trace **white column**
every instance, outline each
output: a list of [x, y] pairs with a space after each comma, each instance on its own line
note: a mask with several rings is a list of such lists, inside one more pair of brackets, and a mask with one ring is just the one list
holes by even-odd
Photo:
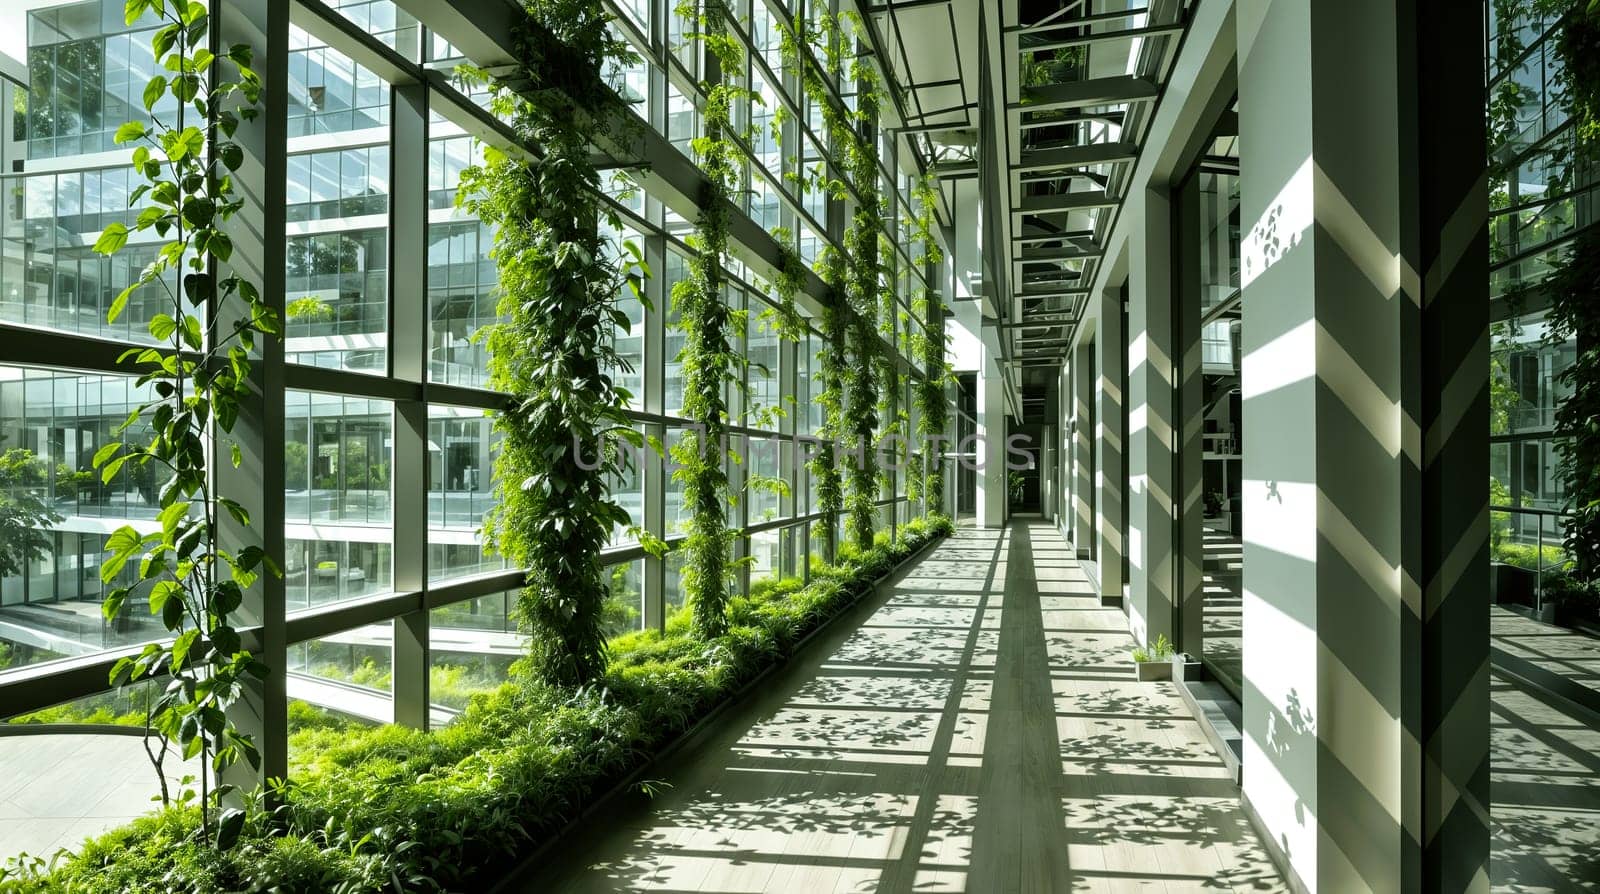
[[978, 527], [995, 528], [1004, 526], [1008, 499], [1006, 485], [1007, 472], [1005, 464], [1006, 410], [1003, 373], [998, 348], [997, 328], [990, 326], [981, 328], [982, 359], [977, 378], [977, 461], [980, 467], [975, 477], [977, 483], [976, 506]]
[[1482, 19], [1439, 0], [1397, 5], [1376, 0], [1242, 0], [1238, 5], [1243, 313], [1244, 528], [1243, 631], [1244, 795], [1294, 879], [1308, 891], [1487, 892], [1489, 765], [1486, 452], [1488, 299]]
[[1129, 489], [1128, 496], [1129, 620], [1136, 640], [1153, 643], [1159, 635], [1173, 640], [1174, 555], [1173, 516], [1173, 365], [1171, 212], [1167, 195], [1152, 188], [1130, 198], [1124, 210], [1133, 223], [1130, 244], [1128, 326], [1128, 439]]

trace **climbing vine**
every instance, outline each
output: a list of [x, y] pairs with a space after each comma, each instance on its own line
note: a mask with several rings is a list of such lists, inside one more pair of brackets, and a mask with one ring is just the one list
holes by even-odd
[[762, 320], [780, 339], [791, 342], [800, 342], [806, 337], [807, 327], [805, 319], [797, 307], [796, 300], [805, 285], [806, 266], [796, 251], [792, 248], [793, 234], [788, 228], [778, 227], [771, 233], [779, 246], [779, 259], [772, 287], [776, 302], [773, 308], [763, 312]]
[[698, 21], [699, 31], [693, 35], [706, 49], [706, 103], [703, 113], [704, 132], [692, 145], [706, 179], [705, 193], [700, 196], [689, 277], [673, 285], [672, 298], [686, 340], [680, 358], [684, 383], [683, 415], [695, 423], [672, 447], [676, 478], [683, 485], [685, 505], [690, 508], [682, 576], [696, 634], [707, 639], [727, 632], [727, 603], [733, 571], [728, 555], [739, 532], [728, 527], [729, 481], [725, 463], [736, 459], [728, 447], [729, 414], [726, 386], [742, 387], [743, 354], [732, 345], [732, 331], [744, 332], [742, 316], [734, 313], [726, 300], [729, 209], [740, 179], [740, 151], [733, 139], [732, 103], [751, 94], [735, 82], [743, 56], [737, 40], [729, 33], [725, 0], [702, 0], [698, 13], [693, 0], [685, 0], [677, 9], [682, 18]]
[[878, 463], [879, 388], [893, 382], [892, 359], [887, 357], [877, 325], [882, 273], [880, 258], [883, 214], [876, 132], [881, 107], [876, 69], [861, 56], [853, 56], [849, 73], [857, 88], [854, 124], [845, 143], [846, 168], [858, 202], [843, 241], [851, 261], [847, 294], [852, 313], [850, 352], [857, 364], [847, 394], [848, 440], [852, 464], [849, 468], [847, 506], [853, 543], [862, 550], [872, 547], [878, 486]]
[[878, 258], [886, 259], [881, 266], [884, 274], [876, 291], [876, 308], [877, 333], [874, 358], [877, 397], [876, 414], [880, 427], [874, 448], [878, 463], [878, 494], [892, 494], [894, 469], [903, 469], [903, 456], [908, 418], [907, 408], [901, 406], [904, 393], [904, 378], [900, 372], [899, 356], [895, 350], [898, 304], [894, 273], [896, 250], [885, 235], [879, 234]]
[[[1600, 415], [1600, 226], [1592, 223], [1577, 236], [1563, 261], [1544, 282], [1550, 298], [1548, 338], [1558, 344], [1573, 339], [1578, 347], [1573, 363], [1558, 376], [1558, 382], [1572, 390], [1555, 411], [1554, 433], [1570, 516], [1564, 539], [1574, 579], [1590, 587], [1600, 585], [1600, 430], [1595, 421]], [[1572, 106], [1575, 149], [1568, 169], [1591, 177], [1600, 160], [1600, 0], [1588, 0], [1571, 9], [1562, 23], [1557, 45]]]
[[[841, 199], [855, 197], [855, 207], [843, 235], [842, 306], [833, 310], [845, 335], [842, 346], [835, 339], [826, 339], [825, 350], [843, 350], [851, 360], [837, 360], [843, 370], [839, 425], [831, 430], [848, 459], [844, 502], [850, 539], [863, 550], [872, 545], [879, 480], [878, 429], [880, 418], [880, 385], [894, 382], [885, 345], [878, 332], [879, 305], [883, 286], [880, 244], [884, 229], [876, 133], [881, 105], [881, 90], [877, 72], [870, 61], [858, 55], [847, 55], [856, 38], [840, 27], [841, 20], [853, 24], [858, 35], [863, 25], [853, 13], [836, 17], [823, 14], [814, 25], [800, 15], [780, 37], [786, 62], [799, 74], [804, 94], [820, 109], [829, 146], [840, 162], [841, 176], [833, 178], [824, 165], [812, 174], [813, 186]], [[847, 78], [856, 85], [855, 108], [850, 110], [830, 85], [844, 83]]]
[[610, 216], [590, 154], [593, 123], [581, 113], [603, 103], [600, 75], [611, 62], [630, 60], [631, 52], [606, 28], [610, 17], [588, 0], [522, 0], [530, 18], [518, 36], [525, 68], [520, 74], [538, 80], [545, 89], [517, 93], [495, 82], [491, 110], [512, 124], [522, 142], [540, 149], [535, 159], [486, 146], [484, 164], [464, 170], [458, 200], [496, 232], [491, 254], [499, 273], [501, 322], [487, 329], [490, 386], [510, 396], [494, 424], [503, 437], [494, 470], [495, 505], [485, 517], [485, 545], [528, 573], [515, 611], [529, 640], [531, 670], [547, 684], [577, 686], [598, 678], [607, 666], [603, 610], [610, 589], [599, 556], [615, 525], [629, 523], [627, 512], [609, 496], [609, 482], [626, 470], [626, 444], [641, 445], [623, 410], [631, 396], [614, 382], [613, 371], [629, 369], [615, 347], [615, 328], [628, 322], [617, 302], [625, 284], [643, 301], [640, 281], [648, 272], [634, 251], [624, 260], [600, 230], [601, 219]]
[[[119, 358], [141, 370], [136, 383], [156, 395], [136, 408], [92, 458], [107, 483], [125, 467], [162, 473], [156, 529], [146, 533], [125, 525], [109, 535], [100, 579], [109, 586], [137, 559], [137, 583], [109, 589], [101, 608], [110, 623], [141, 598], [172, 638], [115, 661], [109, 679], [114, 686], [164, 674], [172, 679], [147, 712], [145, 749], [159, 778], [163, 804], [189, 799], [171, 794], [162, 765], [174, 746], [184, 760], [198, 758], [210, 767], [199, 775], [202, 834], [219, 849], [230, 849], [241, 832], [246, 814], [222, 804], [232, 785], [210, 786], [211, 777], [242, 760], [259, 769], [258, 747], [230, 720], [228, 709], [267, 668], [243, 647], [235, 616], [263, 569], [278, 570], [257, 544], [230, 551], [219, 542], [224, 511], [240, 530], [251, 525], [246, 507], [217, 492], [211, 450], [225, 444], [233, 467], [242, 465], [242, 447], [230, 437], [252, 394], [252, 354], [263, 340], [283, 334], [279, 313], [264, 301], [256, 285], [231, 266], [233, 247], [228, 224], [245, 206], [232, 177], [244, 161], [244, 149], [233, 139], [239, 125], [257, 118], [263, 88], [247, 44], [209, 50], [210, 17], [205, 4], [180, 0], [127, 0], [124, 15], [129, 26], [152, 14], [162, 23], [150, 39], [159, 70], [142, 89], [147, 114], [168, 94], [178, 101], [174, 114], [125, 122], [114, 133], [117, 144], [133, 143], [134, 173], [144, 181], [131, 192], [129, 207], [145, 201], [131, 227], [119, 221], [106, 226], [93, 248], [99, 254], [116, 255], [136, 232], [165, 239], [154, 261], [112, 301], [107, 321], [118, 319], [140, 289], [164, 291], [168, 306], [149, 320], [148, 334], [160, 347], [132, 348]], [[152, 430], [147, 444], [122, 441], [124, 433], [141, 420]]]
[[[936, 291], [924, 288], [918, 291], [913, 303], [913, 311], [922, 317], [923, 329], [917, 352], [923, 372], [917, 383], [915, 397], [918, 415], [918, 433], [923, 439], [921, 480], [925, 511], [929, 515], [939, 513], [945, 503], [940, 442], [946, 434], [948, 425], [948, 402], [944, 393], [952, 373], [945, 355], [946, 345], [942, 301]], [[913, 263], [925, 270], [943, 263], [943, 251], [933, 236], [937, 198], [932, 178], [925, 175], [914, 188], [915, 215], [912, 224], [912, 238], [920, 253]]]
[[836, 559], [838, 524], [844, 509], [844, 494], [837, 453], [845, 423], [843, 409], [844, 392], [849, 373], [846, 357], [848, 314], [842, 298], [845, 262], [831, 246], [825, 246], [819, 258], [820, 276], [829, 289], [822, 307], [821, 330], [824, 345], [818, 355], [822, 388], [817, 400], [824, 410], [823, 424], [818, 436], [816, 452], [807, 465], [816, 483], [818, 523], [823, 535], [825, 557], [830, 563]]

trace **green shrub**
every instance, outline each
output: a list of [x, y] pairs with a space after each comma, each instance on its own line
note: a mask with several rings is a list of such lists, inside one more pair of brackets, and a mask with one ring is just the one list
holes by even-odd
[[1600, 620], [1600, 586], [1580, 580], [1568, 571], [1546, 572], [1543, 584], [1543, 601], [1555, 607], [1558, 623], [1570, 624], [1576, 621], [1594, 622]]
[[1567, 553], [1559, 543], [1546, 544], [1542, 550], [1535, 544], [1501, 542], [1491, 547], [1491, 557], [1493, 561], [1532, 570], [1542, 568], [1547, 569], [1565, 567], [1568, 563]]
[[389, 725], [369, 728], [290, 706], [295, 723], [293, 781], [282, 788], [277, 811], [253, 810], [237, 848], [221, 853], [195, 841], [199, 812], [179, 806], [105, 834], [56, 866], [0, 877], [0, 894], [51, 892], [102, 894], [151, 891], [214, 894], [236, 891], [310, 892], [475, 891], [573, 820], [586, 805], [644, 765], [651, 755], [764, 670], [788, 658], [800, 638], [846, 607], [880, 575], [930, 541], [953, 530], [947, 519], [904, 525], [900, 539], [820, 567], [807, 586], [796, 580], [767, 581], [730, 607], [728, 633], [707, 641], [690, 638], [686, 618], [666, 632], [640, 631], [611, 639], [608, 672], [599, 682], [573, 690], [539, 683], [525, 660], [512, 667], [511, 682], [471, 696], [459, 720], [432, 733]]

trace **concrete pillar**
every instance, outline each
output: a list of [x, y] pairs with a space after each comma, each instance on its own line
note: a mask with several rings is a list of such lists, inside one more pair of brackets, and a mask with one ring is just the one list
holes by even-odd
[[1071, 360], [1073, 371], [1071, 449], [1073, 453], [1074, 485], [1071, 512], [1072, 538], [1078, 559], [1091, 559], [1096, 552], [1094, 542], [1096, 505], [1094, 457], [1096, 432], [1094, 423], [1096, 367], [1092, 343], [1079, 343], [1073, 351]]
[[1489, 819], [1487, 548], [1487, 394], [1487, 251], [1481, 19], [1434, 0], [1397, 4], [1368, 0], [1239, 0], [1238, 13], [1243, 242], [1244, 794], [1268, 844], [1305, 891], [1488, 891]]
[[[662, 276], [652, 276], [647, 279], [644, 286], [650, 301], [645, 310], [643, 396], [645, 413], [658, 416], [665, 411], [665, 370], [659, 359], [665, 356], [665, 315], [670, 303], [670, 294]], [[642, 526], [657, 537], [666, 537], [665, 492], [670, 475], [665, 458], [650, 450], [639, 453], [643, 485]], [[644, 559], [641, 587], [643, 607], [642, 623], [645, 629], [663, 630], [666, 622], [666, 571], [665, 558], [647, 554]], [[645, 258], [652, 270], [665, 270], [667, 251], [664, 236], [650, 235], [643, 239]], [[668, 444], [668, 428], [661, 422], [651, 422], [642, 426], [646, 437], [664, 445]]]
[[976, 510], [978, 527], [999, 528], [1005, 524], [1008, 497], [1006, 483], [1007, 471], [1005, 462], [1006, 412], [1003, 372], [998, 345], [998, 330], [991, 326], [981, 327], [982, 346], [982, 360], [977, 377], [977, 462], [980, 467], [976, 474]]
[[1039, 463], [1040, 485], [1040, 506], [1041, 514], [1045, 520], [1053, 520], [1055, 516], [1055, 486], [1056, 478], [1055, 469], [1057, 453], [1055, 442], [1055, 425], [1042, 425], [1041, 430]]
[[[226, 440], [238, 443], [244, 461], [236, 468], [229, 462], [216, 463], [217, 489], [246, 508], [252, 524], [247, 528], [236, 523], [228, 513], [220, 513], [219, 543], [231, 550], [257, 544], [277, 562], [285, 555], [284, 517], [285, 361], [282, 339], [264, 338], [258, 342], [260, 355], [251, 362], [256, 397], [243, 406], [232, 436], [217, 445], [217, 456], [228, 456]], [[262, 93], [261, 113], [254, 121], [241, 123], [234, 140], [244, 149], [244, 163], [233, 175], [244, 206], [229, 225], [235, 250], [222, 276], [234, 271], [256, 285], [267, 303], [283, 315], [284, 307], [287, 130], [283, 91], [267, 90]], [[264, 679], [245, 678], [245, 695], [227, 710], [238, 730], [252, 738], [262, 757], [259, 770], [241, 760], [226, 771], [226, 781], [247, 792], [267, 780], [287, 775], [286, 612], [285, 582], [279, 575], [263, 573], [249, 589], [238, 613], [239, 626], [258, 625], [256, 654], [270, 670]], [[289, 4], [284, 0], [241, 0], [223, 7], [216, 21], [223, 45], [248, 44], [254, 51], [257, 72], [268, 85], [286, 83], [289, 39]]]
[[1122, 298], [1120, 289], [1110, 289], [1101, 294], [1096, 336], [1095, 418], [1096, 488], [1095, 527], [1098, 534], [1097, 559], [1102, 601], [1111, 604], [1120, 604], [1124, 594], [1123, 564], [1126, 546], [1125, 541], [1127, 467], [1124, 454], [1127, 423], [1124, 407], [1124, 390], [1126, 379], [1126, 357]]
[[[394, 86], [391, 95], [390, 212], [389, 217], [390, 361], [393, 377], [417, 385], [418, 399], [396, 400], [392, 464], [394, 529], [393, 580], [396, 592], [420, 592], [427, 587], [429, 510], [427, 366], [430, 313], [427, 290], [427, 237], [428, 91], [424, 84]], [[424, 606], [392, 620], [392, 715], [394, 723], [426, 730], [430, 714], [429, 612]]]
[[1175, 639], [1173, 616], [1175, 585], [1174, 542], [1174, 498], [1173, 289], [1170, 202], [1164, 192], [1151, 189], [1131, 198], [1125, 209], [1133, 225], [1130, 248], [1127, 354], [1128, 398], [1127, 411], [1129, 603], [1127, 607], [1133, 635], [1141, 642], [1154, 642], [1158, 636]]

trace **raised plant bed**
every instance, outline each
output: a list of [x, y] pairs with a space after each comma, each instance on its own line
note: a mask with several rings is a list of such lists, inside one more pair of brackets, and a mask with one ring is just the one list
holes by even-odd
[[1139, 682], [1146, 682], [1169, 681], [1173, 679], [1173, 663], [1169, 660], [1134, 661]]

